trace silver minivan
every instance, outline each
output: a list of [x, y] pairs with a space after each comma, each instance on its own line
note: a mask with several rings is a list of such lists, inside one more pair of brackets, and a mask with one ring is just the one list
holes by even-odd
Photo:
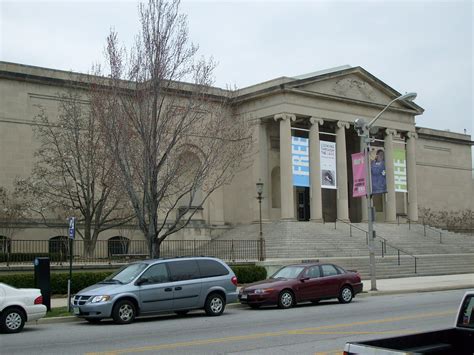
[[72, 298], [73, 314], [95, 324], [104, 318], [112, 318], [117, 324], [127, 324], [133, 322], [136, 316], [173, 311], [179, 315], [184, 315], [189, 311], [195, 309], [204, 309], [208, 316], [218, 316], [222, 314], [227, 303], [231, 303], [237, 301], [237, 278], [229, 266], [219, 259], [207, 257], [188, 257], [182, 258], [148, 260], [132, 263], [123, 267], [102, 281], [82, 290]]

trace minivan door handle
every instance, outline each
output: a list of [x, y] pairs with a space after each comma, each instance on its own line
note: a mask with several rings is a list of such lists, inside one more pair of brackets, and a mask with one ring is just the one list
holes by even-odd
[[172, 290], [172, 288], [165, 288], [164, 291], [167, 292], [171, 292]]
[[183, 290], [182, 289], [182, 287], [175, 287], [175, 291]]

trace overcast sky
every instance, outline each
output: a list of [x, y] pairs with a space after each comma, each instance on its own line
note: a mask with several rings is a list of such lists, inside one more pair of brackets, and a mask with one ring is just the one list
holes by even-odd
[[[190, 37], [193, 42], [200, 45], [200, 54], [206, 57], [212, 56], [219, 64], [215, 73], [217, 86], [235, 85], [240, 88], [282, 76], [294, 76], [346, 64], [362, 67], [401, 93], [412, 91], [419, 93], [416, 103], [425, 108], [425, 113], [417, 118], [417, 125], [439, 129], [449, 129], [456, 132], [472, 134], [474, 128], [473, 109], [473, 1], [336, 1], [239, 1], [207, 1], [190, 0], [182, 2], [181, 11], [188, 15]], [[112, 26], [117, 30], [124, 43], [129, 44], [138, 28], [136, 1], [10, 1], [0, 0], [0, 17], [1, 25], [0, 60], [58, 69], [87, 72], [93, 63], [103, 60], [103, 50], [106, 36]]]

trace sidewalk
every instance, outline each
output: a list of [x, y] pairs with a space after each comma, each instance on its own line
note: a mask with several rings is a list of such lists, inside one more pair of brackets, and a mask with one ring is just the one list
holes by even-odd
[[[426, 276], [403, 278], [380, 279], [376, 281], [377, 287], [377, 291], [370, 291], [371, 285], [371, 280], [363, 280], [364, 287], [364, 291], [368, 295], [372, 296], [388, 294], [397, 294], [423, 292], [448, 290], [463, 289], [474, 289], [474, 274], [458, 274], [454, 275]], [[66, 307], [67, 303], [67, 298], [53, 298], [51, 301], [51, 308]]]

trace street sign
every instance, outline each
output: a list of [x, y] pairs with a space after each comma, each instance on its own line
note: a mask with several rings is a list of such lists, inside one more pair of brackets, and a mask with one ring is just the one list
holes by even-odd
[[68, 219], [69, 225], [69, 232], [68, 234], [70, 239], [74, 240], [75, 238], [76, 220], [76, 218], [75, 217], [71, 217]]

